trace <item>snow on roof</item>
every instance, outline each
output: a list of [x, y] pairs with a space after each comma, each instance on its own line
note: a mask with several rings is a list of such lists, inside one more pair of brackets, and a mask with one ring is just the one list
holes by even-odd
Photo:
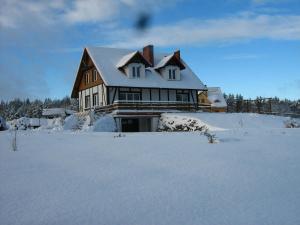
[[63, 108], [46, 108], [48, 109], [43, 109], [42, 114], [44, 116], [48, 116], [63, 115], [63, 116], [66, 115], [70, 115], [74, 113], [75, 111]]
[[134, 52], [128, 54], [122, 57], [120, 61], [118, 62], [116, 66], [118, 67], [116, 68], [120, 68], [126, 65], [131, 58], [136, 54], [138, 53], [138, 51], [134, 51]]
[[227, 107], [227, 105], [226, 100], [225, 100], [221, 90], [220, 87], [208, 87], [208, 89], [207, 93], [208, 99], [211, 103], [211, 106], [214, 107]]
[[[153, 88], [159, 88], [182, 89], [194, 89], [201, 90], [206, 88], [200, 80], [186, 64], [182, 61], [186, 68], [181, 71], [181, 80], [177, 81], [170, 81], [166, 80], [152, 67], [148, 67], [146, 70], [146, 74], [145, 78], [135, 79], [131, 79], [124, 75], [117, 67], [124, 64], [124, 62], [134, 55], [137, 52], [127, 49], [121, 49], [102, 47], [87, 47], [86, 49], [88, 53], [92, 59], [104, 82], [108, 86], [138, 87]], [[166, 54], [154, 53], [154, 65], [156, 65], [163, 59]]]
[[164, 67], [169, 60], [173, 57], [173, 54], [166, 56], [163, 57], [155, 67], [155, 69], [158, 69]]

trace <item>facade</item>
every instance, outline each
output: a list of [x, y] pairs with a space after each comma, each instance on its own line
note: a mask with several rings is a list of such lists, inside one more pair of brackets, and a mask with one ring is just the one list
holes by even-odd
[[221, 90], [221, 88], [217, 87], [208, 87], [207, 90], [203, 91], [200, 91], [198, 95], [198, 100], [200, 108], [204, 110], [204, 111], [215, 112], [226, 112], [227, 110], [227, 104], [225, 99]]
[[152, 45], [148, 45], [141, 51], [134, 51], [126, 49], [122, 49], [98, 47], [88, 47], [84, 49], [81, 61], [78, 70], [71, 97], [79, 99], [79, 111], [87, 111], [92, 109], [96, 112], [105, 112], [112, 113], [117, 123], [119, 131], [155, 131], [159, 117], [162, 112], [177, 110], [194, 111], [198, 110], [198, 92], [206, 90], [205, 86], [180, 57], [180, 50], [170, 54], [154, 53]]

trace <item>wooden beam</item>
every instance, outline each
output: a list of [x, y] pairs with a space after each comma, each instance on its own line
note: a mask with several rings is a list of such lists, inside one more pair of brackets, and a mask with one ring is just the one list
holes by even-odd
[[113, 94], [112, 104], [114, 102], [117, 90], [117, 88], [115, 88], [114, 95]]
[[152, 89], [150, 87], [149, 91], [150, 89], [150, 101], [152, 101]]
[[110, 104], [109, 93], [110, 95], [109, 91], [109, 87], [106, 87], [106, 94], [107, 104], [108, 106]]

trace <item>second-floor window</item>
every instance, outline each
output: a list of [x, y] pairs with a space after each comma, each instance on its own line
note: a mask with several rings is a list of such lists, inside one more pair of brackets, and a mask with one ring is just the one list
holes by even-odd
[[176, 69], [169, 69], [169, 80], [176, 80]]
[[140, 78], [141, 74], [141, 66], [133, 66], [132, 69], [132, 77], [135, 78]]
[[119, 98], [119, 100], [124, 101], [140, 101], [141, 99], [141, 95], [140, 93], [126, 92], [121, 92]]
[[181, 102], [188, 102], [189, 101], [188, 98], [188, 94], [184, 93], [177, 93], [176, 96], [176, 101]]
[[90, 108], [90, 95], [86, 95], [88, 96], [85, 96], [85, 108]]
[[98, 106], [98, 93], [94, 93], [93, 96], [93, 100], [92, 98], [93, 101], [92, 102], [93, 106]]
[[95, 70], [97, 69], [93, 70], [92, 80], [93, 82], [97, 80], [97, 70]]
[[89, 82], [89, 73], [87, 73], [89, 72], [85, 73], [85, 84], [88, 84]]

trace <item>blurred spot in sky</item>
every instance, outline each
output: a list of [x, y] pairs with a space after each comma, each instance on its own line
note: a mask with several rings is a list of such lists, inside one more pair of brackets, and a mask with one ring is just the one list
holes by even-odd
[[135, 27], [138, 31], [142, 31], [143, 32], [147, 30], [150, 26], [151, 15], [148, 13], [143, 12], [141, 13], [137, 16], [137, 18], [135, 22]]

